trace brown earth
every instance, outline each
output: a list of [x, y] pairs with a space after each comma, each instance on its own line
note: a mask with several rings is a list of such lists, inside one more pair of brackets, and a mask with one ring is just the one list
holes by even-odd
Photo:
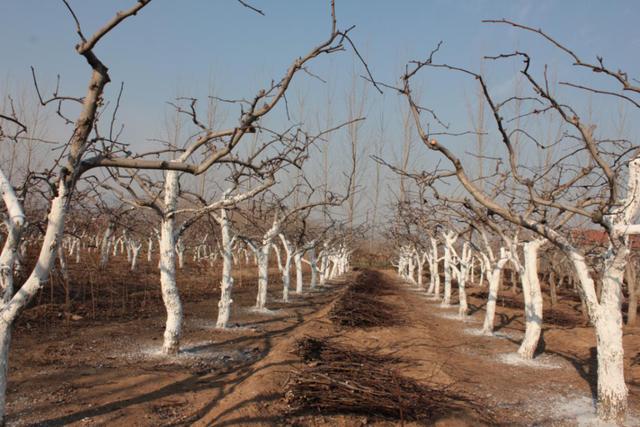
[[[235, 290], [232, 322], [237, 326], [225, 331], [213, 329], [217, 302], [211, 292], [187, 299], [183, 352], [173, 359], [158, 355], [163, 329], [163, 314], [157, 307], [143, 316], [63, 322], [52, 319], [48, 325], [23, 321], [14, 334], [8, 392], [9, 425], [110, 425], [136, 426], [181, 425], [250, 426], [293, 425], [325, 426], [400, 425], [402, 420], [382, 419], [369, 415], [290, 413], [285, 397], [287, 386], [306, 365], [293, 352], [298, 338], [312, 336], [371, 353], [390, 354], [405, 361], [397, 367], [403, 375], [422, 383], [446, 386], [470, 398], [468, 409], [420, 422], [403, 422], [407, 425], [431, 424], [453, 426], [490, 424], [511, 425], [575, 425], [590, 418], [591, 399], [595, 382], [595, 340], [592, 329], [584, 326], [573, 301], [566, 299], [550, 313], [553, 324], [545, 325], [542, 353], [528, 366], [509, 356], [516, 350], [523, 330], [522, 312], [516, 307], [522, 296], [507, 293], [498, 308], [496, 337], [474, 336], [482, 322], [484, 299], [470, 296], [472, 315], [464, 322], [456, 318], [457, 308], [443, 308], [414, 288], [396, 279], [392, 273], [384, 272], [380, 279], [391, 284], [390, 290], [376, 297], [390, 306], [398, 320], [389, 326], [368, 328], [337, 328], [329, 319], [329, 311], [357, 272], [318, 291], [305, 293], [288, 304], [279, 303], [279, 280], [274, 276], [269, 307], [272, 313], [255, 313], [248, 310], [255, 298], [255, 283], [247, 280]], [[640, 410], [640, 328], [625, 329], [626, 368], [632, 413]], [[469, 289], [471, 295], [487, 289]]]

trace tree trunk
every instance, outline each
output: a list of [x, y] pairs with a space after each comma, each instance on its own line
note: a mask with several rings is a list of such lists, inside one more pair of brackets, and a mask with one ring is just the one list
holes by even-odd
[[520, 275], [523, 291], [525, 306], [525, 334], [522, 342], [518, 350], [518, 354], [525, 359], [532, 359], [537, 348], [541, 332], [543, 317], [543, 302], [538, 273], [538, 250], [544, 244], [544, 240], [535, 240], [524, 244], [524, 272]]
[[141, 248], [141, 244], [132, 248], [132, 254], [131, 271], [135, 271], [137, 267], [137, 262]]
[[458, 278], [459, 303], [459, 308], [458, 313], [460, 317], [464, 319], [467, 315], [468, 310], [468, 306], [466, 292], [466, 276], [465, 278], [466, 272], [461, 271], [465, 267], [460, 266], [461, 270]]
[[103, 236], [101, 244], [100, 261], [99, 265], [101, 269], [105, 268], [108, 262], [111, 242], [112, 236], [115, 231], [115, 223], [110, 222]]
[[599, 304], [593, 280], [589, 274], [588, 268], [583, 256], [576, 252], [571, 252], [571, 259], [575, 267], [579, 279], [581, 293], [591, 320], [595, 327], [597, 342], [598, 381], [597, 394], [597, 411], [600, 419], [621, 422], [626, 412], [628, 391], [624, 379], [624, 357], [622, 335], [621, 291], [623, 283], [627, 252], [625, 247], [616, 252], [610, 251], [609, 256], [605, 259], [600, 302]]
[[300, 252], [296, 252], [294, 256], [294, 260], [296, 272], [296, 294], [301, 294], [303, 291], [303, 282], [302, 259], [302, 255]]
[[[12, 325], [20, 313], [34, 297], [48, 279], [54, 262], [58, 246], [63, 233], [66, 214], [67, 199], [69, 190], [65, 182], [61, 179], [58, 184], [58, 194], [51, 202], [51, 207], [47, 219], [47, 227], [36, 265], [20, 290], [13, 295], [5, 289], [3, 295], [3, 304], [0, 314], [2, 320], [0, 324], [0, 421], [5, 419], [5, 408], [9, 350]], [[10, 242], [5, 241], [5, 245]], [[11, 287], [13, 282], [11, 278]]]
[[494, 267], [489, 277], [489, 293], [486, 306], [486, 312], [482, 332], [486, 335], [492, 335], [494, 326], [496, 305], [502, 270], [507, 261], [507, 258], [501, 258]]
[[419, 289], [423, 290], [424, 289], [423, 276], [423, 272], [424, 264], [423, 260], [419, 257], [418, 256], [417, 265], [417, 284], [419, 288]]
[[166, 175], [165, 194], [165, 216], [162, 221], [159, 249], [160, 255], [160, 277], [162, 297], [167, 315], [164, 335], [163, 354], [177, 354], [179, 350], [183, 312], [176, 281], [176, 262], [175, 249], [176, 245], [175, 232], [175, 221], [173, 215], [169, 216], [167, 214], [174, 211], [177, 205], [178, 187], [178, 173], [174, 171], [168, 171]]
[[625, 247], [612, 254], [605, 261], [605, 266], [602, 280], [601, 297], [597, 315], [594, 324], [596, 331], [597, 342], [598, 376], [598, 416], [604, 420], [623, 421], [627, 406], [627, 400], [628, 392], [624, 378], [623, 328], [621, 307], [623, 279], [628, 252]]
[[0, 426], [4, 426], [6, 421], [6, 416], [5, 412], [6, 408], [6, 395], [9, 360], [9, 353], [11, 337], [11, 331], [12, 325], [6, 322], [0, 322]]
[[233, 243], [231, 237], [231, 231], [226, 209], [221, 209], [221, 240], [223, 256], [222, 257], [222, 277], [220, 285], [221, 292], [220, 299], [218, 303], [218, 313], [216, 325], [217, 328], [226, 328], [230, 317], [232, 303], [233, 301], [231, 297], [233, 285], [232, 268], [233, 261], [232, 252], [232, 247]]
[[260, 247], [257, 254], [258, 270], [258, 290], [255, 309], [262, 310], [266, 309], [268, 280], [268, 261], [270, 242], [267, 242]]
[[283, 288], [283, 302], [289, 302], [290, 281], [291, 257], [288, 251], [285, 257], [285, 262], [283, 266], [282, 274]]
[[448, 307], [450, 305], [451, 295], [451, 253], [449, 248], [445, 245], [444, 252], [444, 281], [445, 279], [444, 288], [444, 293], [443, 300], [441, 305], [444, 307]]
[[311, 271], [310, 288], [311, 289], [315, 289], [317, 286], [317, 281], [318, 271], [317, 260], [315, 251], [315, 247], [313, 247], [309, 249], [309, 258]]

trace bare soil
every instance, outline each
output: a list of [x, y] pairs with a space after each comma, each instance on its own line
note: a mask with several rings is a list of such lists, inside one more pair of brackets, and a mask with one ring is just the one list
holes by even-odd
[[[186, 318], [182, 354], [169, 358], [159, 354], [164, 318], [156, 297], [148, 299], [146, 309], [118, 316], [86, 316], [74, 321], [51, 314], [47, 323], [37, 321], [38, 316], [29, 312], [14, 333], [8, 392], [8, 421], [10, 425], [68, 425], [177, 426], [181, 425], [250, 426], [289, 425], [293, 426], [434, 425], [444, 426], [511, 425], [579, 425], [593, 421], [592, 399], [595, 387], [595, 338], [592, 329], [584, 324], [575, 301], [561, 296], [561, 303], [550, 311], [538, 357], [528, 364], [513, 356], [524, 328], [521, 309], [509, 308], [522, 301], [520, 294], [504, 293], [510, 302], [498, 305], [495, 337], [477, 335], [484, 313], [484, 300], [473, 295], [487, 289], [469, 289], [472, 314], [464, 321], [457, 319], [457, 307], [445, 308], [424, 296], [424, 292], [398, 280], [392, 272], [382, 272], [379, 279], [389, 285], [377, 296], [396, 320], [385, 325], [364, 328], [336, 326], [329, 315], [357, 271], [317, 291], [294, 297], [290, 304], [280, 304], [280, 280], [273, 276], [268, 313], [251, 312], [255, 297], [254, 270], [249, 270], [243, 283], [235, 288], [232, 328], [224, 331], [214, 329], [217, 301], [213, 276], [209, 287], [197, 288], [193, 281], [184, 289]], [[451, 413], [416, 421], [377, 417], [373, 414], [292, 412], [285, 395], [296, 374], [311, 366], [294, 353], [298, 339], [310, 336], [368, 353], [391, 356], [403, 362], [394, 368], [423, 386], [442, 386], [468, 397], [470, 401]], [[640, 328], [625, 329], [625, 358], [631, 410], [628, 425], [635, 425], [640, 407]]]

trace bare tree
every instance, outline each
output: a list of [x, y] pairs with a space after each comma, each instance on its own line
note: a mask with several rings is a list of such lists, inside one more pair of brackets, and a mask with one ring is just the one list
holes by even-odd
[[[455, 66], [433, 63], [433, 54], [426, 60], [412, 62], [402, 77], [402, 87], [397, 89], [406, 99], [411, 109], [421, 139], [428, 148], [442, 154], [453, 168], [440, 176], [455, 177], [478, 203], [491, 212], [553, 243], [570, 258], [580, 282], [580, 292], [596, 330], [598, 355], [598, 414], [603, 419], [622, 420], [627, 407], [627, 389], [624, 381], [623, 368], [621, 297], [622, 279], [629, 250], [628, 235], [640, 228], [633, 223], [640, 207], [638, 184], [640, 172], [640, 161], [636, 157], [637, 149], [627, 141], [598, 138], [595, 133], [595, 125], [583, 121], [576, 109], [557, 99], [547, 85], [546, 68], [541, 81], [533, 76], [530, 66], [531, 58], [525, 52], [518, 52], [496, 56], [492, 59], [521, 58], [524, 64], [521, 73], [534, 95], [525, 97], [514, 96], [499, 102], [494, 97], [480, 74]], [[423, 68], [439, 68], [469, 76], [479, 83], [506, 152], [508, 170], [514, 180], [513, 190], [524, 204], [517, 214], [499, 199], [491, 198], [468, 173], [462, 161], [446, 143], [438, 141], [422, 123], [425, 113], [433, 119], [432, 112], [416, 103], [412, 94], [410, 80]], [[567, 135], [559, 142], [564, 144], [563, 152], [550, 167], [535, 170], [520, 161], [513, 137], [514, 133], [521, 133], [536, 147], [545, 147], [524, 129], [508, 129], [513, 121], [504, 117], [504, 106], [517, 101], [526, 102], [527, 108], [522, 116], [557, 115], [567, 128]], [[605, 258], [602, 279], [602, 293], [598, 296], [584, 253], [570, 241], [562, 229], [575, 216], [587, 217], [601, 227], [609, 239], [609, 249]], [[588, 69], [614, 79], [621, 87], [623, 93], [593, 88], [568, 82], [564, 85], [614, 97], [638, 105], [632, 97], [640, 91], [624, 73], [609, 70], [600, 57], [594, 64], [583, 61], [571, 51], [541, 31], [506, 21], [493, 21], [507, 24], [539, 34], [568, 55], [575, 67]], [[542, 192], [544, 180], [554, 180], [553, 191]], [[567, 166], [568, 159], [583, 164]]]

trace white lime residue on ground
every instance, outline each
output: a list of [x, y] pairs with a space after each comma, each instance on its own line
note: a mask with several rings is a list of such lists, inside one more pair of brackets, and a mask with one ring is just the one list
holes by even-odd
[[532, 359], [525, 359], [516, 353], [509, 353], [503, 354], [498, 357], [498, 360], [506, 364], [533, 368], [550, 369], [557, 369], [562, 367], [563, 365], [561, 361], [554, 357], [549, 355], [540, 355]]
[[521, 339], [522, 335], [519, 333], [513, 332], [499, 331], [495, 331], [491, 334], [486, 334], [479, 328], [467, 328], [462, 331], [468, 335], [480, 336], [493, 337], [504, 338], [517, 339]]
[[131, 360], [149, 360], [162, 361], [176, 363], [191, 361], [198, 359], [211, 359], [223, 357], [228, 354], [226, 353], [215, 351], [215, 343], [207, 340], [202, 342], [192, 343], [183, 345], [178, 354], [174, 355], [167, 355], [162, 353], [161, 344], [142, 345], [121, 355], [121, 357]]
[[280, 314], [281, 310], [271, 310], [267, 308], [261, 308], [251, 307], [247, 309], [246, 308], [247, 312], [254, 313], [256, 313], [266, 315], [275, 315]]
[[[545, 397], [531, 399], [527, 409], [530, 413], [534, 413], [537, 418], [547, 425], [590, 427], [615, 427], [616, 423], [610, 423], [602, 421], [597, 418], [594, 400], [590, 397], [573, 395], [567, 396], [561, 396], [557, 395], [551, 396], [546, 395]], [[630, 410], [623, 425], [630, 427], [640, 427], [640, 420], [634, 411]]]
[[447, 319], [468, 322], [477, 322], [478, 320], [474, 318], [469, 316], [461, 317], [458, 313], [446, 312], [441, 312], [437, 313], [434, 313], [436, 316]]
[[111, 357], [123, 358], [132, 362], [152, 362], [160, 364], [179, 365], [191, 366], [204, 364], [214, 366], [220, 365], [221, 366], [230, 361], [238, 361], [245, 362], [254, 358], [259, 350], [258, 348], [248, 348], [220, 351], [219, 352], [217, 343], [210, 341], [200, 341], [202, 342], [187, 343], [183, 344], [178, 354], [174, 355], [167, 355], [162, 353], [161, 344], [155, 344], [137, 345], [125, 352], [121, 352]]

